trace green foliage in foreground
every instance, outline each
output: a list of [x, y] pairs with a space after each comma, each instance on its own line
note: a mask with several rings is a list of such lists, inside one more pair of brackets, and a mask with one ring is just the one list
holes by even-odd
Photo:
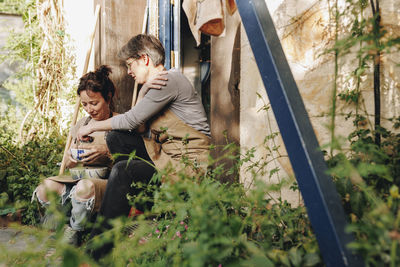
[[177, 183], [165, 183], [155, 195], [155, 202], [152, 212], [158, 215], [147, 227], [140, 228], [131, 238], [122, 238], [117, 241], [117, 246], [112, 257], [107, 260], [119, 266], [130, 263], [134, 266], [219, 266], [271, 266], [275, 265], [296, 266], [314, 266], [321, 263], [318, 248], [307, 218], [304, 207], [293, 207], [285, 201], [280, 201], [276, 203], [265, 199], [265, 193], [271, 189], [263, 182], [258, 182], [254, 189], [246, 193], [242, 185], [238, 184], [227, 185], [206, 177], [200, 182], [196, 182], [188, 177]]
[[[114, 221], [115, 228], [101, 236], [100, 243], [113, 239], [117, 245], [111, 255], [103, 260], [99, 265], [122, 266], [216, 266], [270, 266], [276, 265], [291, 266], [321, 266], [321, 260], [316, 242], [307, 219], [304, 207], [293, 208], [286, 202], [271, 203], [263, 197], [269, 189], [263, 182], [259, 182], [255, 188], [246, 193], [240, 184], [224, 185], [212, 179], [205, 178], [200, 182], [196, 182], [187, 176], [181, 182], [172, 184], [166, 182], [156, 193], [154, 207], [151, 214], [142, 215], [133, 220], [122, 219]], [[82, 253], [82, 249], [67, 246], [61, 243], [62, 228], [52, 234], [53, 238], [46, 238], [46, 231], [35, 233], [36, 238], [43, 247], [38, 253], [33, 243], [31, 249], [22, 254], [13, 253], [3, 255], [0, 260], [9, 264], [19, 263], [28, 266], [42, 266], [49, 264], [68, 266], [76, 266], [85, 262], [97, 266], [88, 257]], [[137, 229], [129, 235], [125, 230], [133, 225], [138, 225]]]
[[[255, 166], [246, 169], [254, 176], [253, 189], [246, 189], [241, 183], [225, 184], [218, 181], [229, 172], [219, 165], [204, 176], [189, 177], [182, 174], [179, 183], [164, 183], [160, 188], [152, 184], [143, 185], [143, 192], [154, 191], [154, 205], [150, 212], [134, 218], [122, 218], [114, 221], [114, 228], [93, 241], [95, 245], [112, 239], [116, 245], [114, 251], [100, 263], [95, 263], [84, 252], [85, 242], [81, 248], [70, 247], [60, 242], [63, 231], [62, 224], [53, 232], [43, 229], [33, 234], [31, 228], [25, 229], [36, 240], [23, 253], [11, 251], [0, 256], [0, 261], [8, 265], [43, 266], [47, 264], [75, 266], [85, 262], [93, 266], [109, 264], [113, 266], [220, 266], [318, 266], [324, 265], [304, 206], [294, 207], [282, 200], [266, 198], [272, 192], [281, 190], [279, 185], [270, 186], [259, 180], [266, 174], [256, 175]], [[356, 240], [349, 245], [363, 258], [367, 266], [400, 266], [400, 197], [399, 188], [400, 135], [381, 128], [383, 140], [379, 147], [373, 141], [374, 132], [359, 129], [349, 135], [350, 153], [339, 152], [328, 160], [330, 173], [335, 182], [350, 224], [347, 230], [354, 234]], [[1, 209], [17, 207], [23, 209], [23, 223], [36, 225], [38, 216], [37, 205], [29, 202], [33, 190], [41, 178], [56, 174], [58, 169], [55, 163], [61, 160], [62, 143], [59, 138], [48, 140], [34, 140], [20, 147], [13, 143], [12, 123], [9, 117], [7, 123], [1, 123], [0, 134], [1, 157], [7, 160], [1, 162]], [[243, 157], [225, 155], [237, 161], [236, 167], [253, 159], [255, 150]], [[130, 197], [133, 206], [149, 200], [147, 194]], [[55, 205], [51, 209], [64, 224], [64, 216]], [[153, 178], [156, 179], [169, 174], [167, 169]], [[281, 185], [287, 185], [289, 181], [282, 181]], [[291, 189], [298, 191], [295, 183]], [[136, 228], [134, 232], [128, 231], [129, 228]]]
[[[159, 189], [153, 185], [143, 185], [144, 189], [148, 188], [155, 192], [154, 205], [150, 213], [133, 218], [127, 218], [114, 221], [115, 228], [101, 236], [95, 243], [101, 243], [111, 239], [117, 244], [113, 253], [101, 261], [100, 265], [109, 264], [116, 266], [217, 266], [317, 266], [323, 265], [317, 244], [303, 206], [293, 207], [288, 203], [279, 199], [275, 200], [265, 199], [266, 195], [280, 188], [271, 187], [256, 179], [252, 190], [247, 190], [240, 184], [222, 184], [217, 180], [224, 172], [219, 168], [215, 168], [204, 177], [189, 177], [182, 175], [182, 181], [175, 183], [164, 183]], [[400, 262], [400, 203], [398, 162], [400, 157], [399, 135], [385, 131], [382, 148], [375, 145], [369, 132], [355, 132], [350, 137], [352, 145], [350, 154], [339, 153], [328, 161], [331, 174], [335, 181], [350, 223], [348, 230], [355, 234], [356, 241], [349, 245], [364, 259], [367, 266], [398, 266]], [[1, 145], [25, 160], [23, 164], [29, 163], [30, 172], [14, 158], [8, 156], [10, 168], [6, 168], [7, 185], [6, 189], [11, 198], [27, 203], [40, 175], [53, 175], [57, 167], [51, 164], [41, 168], [39, 162], [61, 154], [61, 144], [51, 140], [44, 145], [33, 141], [21, 149], [9, 142], [9, 136], [2, 132]], [[8, 253], [3, 255], [0, 260], [8, 265], [42, 266], [48, 264], [75, 266], [85, 262], [97, 265], [84, 253], [84, 249], [65, 246], [60, 240], [63, 231], [61, 226], [55, 232], [49, 233], [54, 237], [48, 238], [49, 232], [45, 230], [37, 232], [36, 239], [42, 244], [40, 249], [34, 245], [23, 253]], [[131, 196], [132, 205], [145, 201], [145, 195]], [[26, 223], [33, 224], [33, 213], [29, 213]], [[135, 232], [126, 232], [133, 225], [137, 226]], [[24, 183], [19, 183], [18, 177], [25, 177]]]
[[368, 266], [400, 266], [400, 196], [399, 192], [400, 180], [400, 134], [395, 132], [398, 128], [397, 118], [394, 122], [394, 132], [381, 128], [379, 130], [382, 137], [382, 143], [378, 146], [374, 141], [375, 133], [365, 129], [358, 129], [351, 133], [348, 138], [351, 144], [349, 154], [339, 153], [329, 160], [330, 171], [335, 182], [338, 192], [342, 197], [345, 211], [348, 215], [351, 223], [347, 229], [355, 234], [356, 240], [351, 245], [365, 261]]
[[[0, 212], [10, 209], [12, 204], [15, 210], [22, 210], [22, 222], [25, 224], [37, 224], [37, 207], [36, 203], [30, 203], [32, 193], [34, 189], [39, 183], [40, 179], [58, 174], [59, 167], [56, 164], [61, 161], [64, 139], [60, 136], [53, 136], [53, 138], [36, 138], [22, 145], [15, 142], [16, 136], [16, 122], [11, 118], [6, 115], [0, 118], [0, 208]], [[10, 110], [9, 114], [14, 114]]]

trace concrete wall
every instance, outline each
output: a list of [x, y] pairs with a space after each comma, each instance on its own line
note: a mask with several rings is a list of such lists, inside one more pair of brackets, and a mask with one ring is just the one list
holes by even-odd
[[[7, 101], [11, 100], [16, 105], [12, 92], [9, 91], [2, 87], [3, 82], [8, 78], [14, 74], [18, 67], [20, 63], [13, 63], [9, 61], [5, 61], [0, 63], [0, 112], [6, 112], [6, 107]], [[4, 14], [0, 14], [0, 47], [3, 47], [5, 45], [10, 32], [10, 30], [18, 32], [23, 30], [23, 22], [21, 17], [16, 15]], [[8, 52], [2, 51], [0, 53], [4, 54]]]
[[[81, 0], [69, 0], [64, 2], [64, 13], [66, 24], [66, 31], [70, 38], [71, 42], [71, 46], [72, 50], [75, 55], [76, 59], [75, 63], [76, 65], [76, 74], [78, 79], [83, 73], [83, 68], [86, 56], [86, 53], [90, 43], [90, 35], [93, 29], [94, 5], [93, 0], [79, 1]], [[93, 71], [94, 65], [94, 53], [92, 53], [88, 69]]]
[[[334, 30], [329, 13], [329, 1], [307, 0], [279, 0], [266, 2], [275, 24], [283, 48], [302, 97], [318, 140], [321, 146], [330, 142], [330, 134], [328, 128], [330, 121], [329, 113], [331, 107], [334, 76], [334, 58], [331, 54], [322, 55], [323, 51], [330, 47], [334, 39]], [[265, 137], [279, 131], [272, 110], [262, 110], [269, 102], [244, 30], [242, 29], [241, 59], [240, 110], [240, 136], [242, 152], [256, 146], [254, 162], [260, 162], [274, 158], [278, 159], [269, 163], [266, 169], [266, 173], [259, 178], [268, 180], [272, 183], [278, 182], [287, 177], [293, 177], [291, 167], [286, 155], [283, 142], [279, 137], [265, 141]], [[384, 55], [381, 69], [382, 89], [381, 95], [382, 117], [387, 118], [399, 116], [400, 108], [399, 102], [400, 98], [399, 83], [399, 67], [395, 65], [399, 58], [399, 53], [386, 57]], [[399, 18], [400, 2], [392, 0], [381, 1], [382, 23], [391, 32], [400, 35], [400, 22]], [[349, 74], [357, 65], [357, 60], [351, 60], [351, 54], [339, 59], [338, 93], [355, 87], [355, 79], [349, 79]], [[355, 109], [338, 100], [335, 135], [345, 137], [353, 130], [352, 119], [346, 121], [345, 114]], [[366, 112], [370, 115], [374, 113], [373, 97], [373, 77], [370, 70], [368, 76], [363, 77], [361, 88], [365, 104]], [[297, 203], [300, 198], [286, 188], [273, 196], [281, 196], [293, 203]], [[250, 186], [253, 178], [245, 170], [248, 164], [242, 168], [241, 181]], [[280, 168], [279, 172], [268, 178], [268, 171], [276, 167]], [[279, 146], [279, 150], [270, 152], [268, 148]], [[383, 120], [383, 125], [388, 125], [387, 121]], [[343, 5], [344, 1], [339, 1], [339, 5]], [[369, 116], [372, 122], [374, 117]]]
[[127, 75], [125, 65], [117, 59], [117, 51], [133, 36], [141, 32], [142, 28], [144, 12], [144, 8], [146, 4], [145, 0], [136, 1], [133, 5], [127, 0], [116, 0], [112, 1], [96, 0], [84, 1], [72, 0], [64, 1], [65, 16], [68, 23], [67, 27], [67, 31], [73, 41], [72, 43], [75, 48], [77, 71], [78, 79], [83, 73], [83, 67], [86, 55], [90, 42], [89, 36], [93, 30], [93, 16], [96, 4], [100, 4], [101, 7], [99, 20], [96, 32], [95, 42], [88, 70], [92, 70], [96, 67], [103, 64], [109, 65], [112, 69], [112, 73], [111, 77], [117, 89], [117, 92], [114, 100], [116, 111], [123, 112], [127, 110], [131, 107], [131, 103], [134, 81], [131, 77]]

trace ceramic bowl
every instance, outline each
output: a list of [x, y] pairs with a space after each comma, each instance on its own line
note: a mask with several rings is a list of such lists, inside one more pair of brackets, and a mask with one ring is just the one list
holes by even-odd
[[86, 178], [92, 178], [107, 179], [109, 174], [109, 168], [107, 167], [86, 167], [85, 172], [86, 170]]
[[77, 167], [69, 169], [69, 171], [71, 175], [73, 180], [78, 180], [86, 178], [86, 172], [85, 167]]
[[72, 168], [69, 170], [73, 180], [78, 180], [86, 178], [92, 178], [107, 179], [108, 177], [109, 172], [109, 168], [105, 167], [74, 167], [76, 168]]
[[78, 149], [72, 148], [70, 150], [72, 158], [78, 161], [81, 161], [83, 159], [81, 155], [85, 154], [86, 153], [92, 151], [89, 149], [80, 149], [82, 148]]

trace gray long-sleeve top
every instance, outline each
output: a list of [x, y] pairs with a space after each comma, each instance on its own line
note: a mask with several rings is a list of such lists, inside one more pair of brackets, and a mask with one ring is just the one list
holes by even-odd
[[168, 71], [167, 77], [168, 79], [166, 86], [163, 86], [161, 90], [153, 89], [149, 90], [143, 99], [135, 106], [130, 110], [122, 114], [112, 117], [112, 129], [117, 130], [130, 130], [135, 129], [167, 107], [185, 123], [195, 129], [209, 136], [211, 135], [204, 108], [196, 91], [187, 78], [177, 69], [172, 69]]

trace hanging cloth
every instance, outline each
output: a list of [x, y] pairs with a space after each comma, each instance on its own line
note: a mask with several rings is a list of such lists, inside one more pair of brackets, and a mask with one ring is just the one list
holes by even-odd
[[223, 33], [225, 26], [224, 19], [223, 6], [221, 0], [197, 0], [197, 7], [196, 26], [202, 33], [214, 36], [218, 36]]
[[233, 15], [237, 9], [237, 7], [235, 1], [236, 0], [226, 0], [226, 8], [229, 15]]
[[193, 35], [196, 41], [197, 47], [200, 43], [200, 39], [201, 33], [214, 36], [219, 36], [223, 33], [225, 28], [224, 15], [224, 9], [222, 4], [222, 0], [183, 0], [182, 7], [188, 19], [189, 25]]

